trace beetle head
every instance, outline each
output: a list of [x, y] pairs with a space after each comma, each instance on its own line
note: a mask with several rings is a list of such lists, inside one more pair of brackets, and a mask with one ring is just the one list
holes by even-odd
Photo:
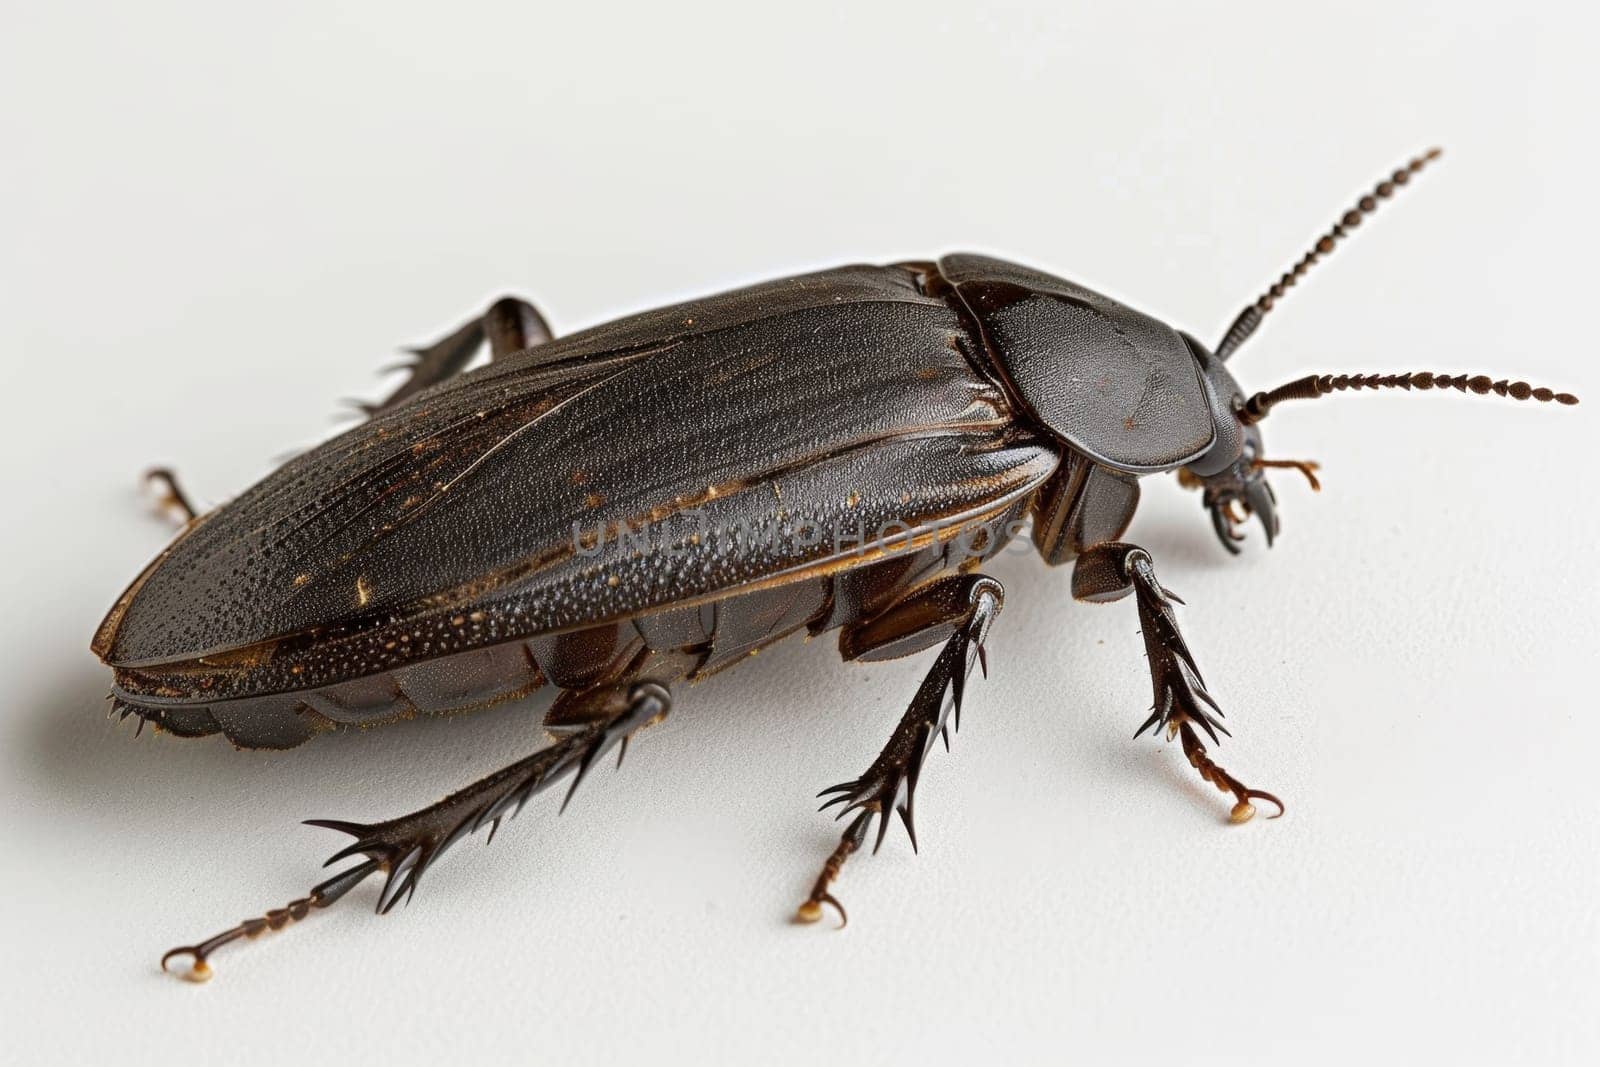
[[1179, 471], [1180, 484], [1203, 491], [1202, 504], [1208, 511], [1220, 542], [1230, 553], [1238, 553], [1237, 542], [1244, 540], [1237, 527], [1253, 516], [1260, 521], [1270, 547], [1279, 530], [1275, 496], [1265, 477], [1265, 468], [1278, 464], [1263, 459], [1263, 442], [1260, 427], [1241, 418], [1246, 401], [1244, 392], [1224, 364], [1191, 337], [1184, 335], [1201, 369], [1210, 404], [1215, 436], [1208, 450]]
[[1180, 484], [1203, 491], [1203, 501], [1220, 541], [1229, 552], [1238, 553], [1239, 524], [1253, 515], [1262, 523], [1269, 547], [1279, 530], [1275, 496], [1264, 475], [1267, 468], [1294, 468], [1305, 476], [1314, 490], [1320, 489], [1313, 462], [1263, 459], [1259, 422], [1278, 404], [1287, 400], [1315, 399], [1339, 391], [1370, 389], [1430, 390], [1436, 388], [1569, 405], [1579, 402], [1573, 394], [1483, 375], [1420, 373], [1311, 375], [1247, 398], [1224, 363], [1256, 330], [1265, 316], [1314, 263], [1335, 249], [1335, 245], [1441, 152], [1433, 148], [1392, 172], [1338, 220], [1292, 268], [1235, 318], [1213, 354], [1185, 334], [1209, 394], [1215, 437], [1207, 451], [1178, 471]]

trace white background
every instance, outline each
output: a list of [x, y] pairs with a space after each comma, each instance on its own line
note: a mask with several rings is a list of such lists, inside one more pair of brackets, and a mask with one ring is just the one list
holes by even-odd
[[673, 719], [636, 743], [623, 773], [597, 773], [562, 819], [543, 797], [487, 849], [459, 846], [405, 911], [375, 919], [373, 886], [293, 932], [217, 957], [218, 980], [196, 989], [156, 971], [159, 952], [303, 893], [338, 840], [300, 818], [379, 818], [412, 809], [534, 745], [539, 703], [319, 741], [294, 753], [236, 752], [221, 740], [140, 739], [103, 717], [107, 675], [85, 648], [103, 610], [169, 535], [134, 488], [148, 463], [174, 462], [207, 504], [242, 490], [280, 455], [329, 434], [338, 397], [380, 395], [379, 367], [508, 289], [532, 295], [562, 332], [676, 298], [833, 263], [984, 249], [1068, 274], [1214, 340], [1228, 320], [1386, 168], [1437, 141], [1448, 155], [1300, 286], [1232, 365], [1251, 389], [1313, 371], [1492, 370], [1600, 398], [1594, 327], [1594, 16], [1575, 4], [1541, 18], [1519, 4], [1159, 5], [918, 3], [449, 6], [431, 19], [374, 5], [8, 5], [0, 54], [0, 345], [6, 369], [1, 860], [0, 1001], [11, 1062], [967, 1063], [972, 1062], [1598, 1062], [1600, 982], [1594, 411], [1435, 395], [1344, 397], [1282, 410], [1265, 426], [1271, 454], [1323, 460], [1326, 492], [1278, 476], [1285, 531], [1276, 550], [1225, 557], [1193, 496], [1153, 478], [1130, 537], [1150, 547], [1234, 733], [1220, 762], [1289, 801], [1287, 818], [1229, 827], [1226, 799], [1199, 783], [1174, 746], [1129, 739], [1150, 698], [1133, 607], [1072, 604], [1067, 574], [1012, 555], [998, 569], [1012, 591], [953, 755], [933, 757], [919, 792], [920, 858], [897, 830], [878, 858], [851, 863], [839, 890], [854, 915], [846, 933], [787, 922], [837, 833], [810, 798], [871, 761], [924, 666], [845, 667], [826, 642], [790, 643], [680, 695]]

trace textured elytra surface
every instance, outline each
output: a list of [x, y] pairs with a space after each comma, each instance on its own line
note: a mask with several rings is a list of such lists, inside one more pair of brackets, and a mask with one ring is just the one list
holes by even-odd
[[[563, 339], [447, 383], [293, 461], [193, 528], [141, 581], [122, 615], [107, 658], [126, 665], [198, 657], [289, 634], [317, 632], [304, 649], [284, 647], [251, 686], [303, 687], [514, 636], [586, 624], [777, 577], [819, 563], [866, 532], [896, 524], [918, 529], [1004, 506], [1042, 481], [1056, 463], [1056, 448], [1016, 433], [1002, 390], [977, 372], [961, 350], [974, 342], [949, 304], [919, 292], [910, 273], [899, 268], [847, 267], [646, 313]], [[646, 549], [615, 534], [656, 527]], [[573, 551], [585, 531], [600, 531], [595, 553]]]

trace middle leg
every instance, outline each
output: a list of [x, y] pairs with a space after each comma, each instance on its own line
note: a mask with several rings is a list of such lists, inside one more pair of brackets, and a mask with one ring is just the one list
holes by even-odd
[[891, 812], [899, 814], [915, 851], [917, 844], [913, 813], [913, 796], [924, 761], [938, 739], [949, 745], [948, 726], [958, 727], [966, 677], [975, 662], [987, 670], [983, 642], [1003, 603], [1003, 587], [992, 577], [974, 574], [945, 577], [921, 587], [873, 618], [849, 627], [840, 638], [841, 651], [847, 659], [877, 660], [909, 654], [945, 641], [942, 649], [890, 739], [871, 766], [857, 779], [828, 788], [818, 795], [829, 796], [822, 809], [840, 806], [837, 819], [855, 813], [795, 917], [802, 923], [820, 920], [824, 903], [838, 911], [842, 927], [847, 920], [846, 911], [830, 890], [848, 858], [864, 846], [873, 818], [879, 819], [873, 853], [881, 847], [889, 826]]

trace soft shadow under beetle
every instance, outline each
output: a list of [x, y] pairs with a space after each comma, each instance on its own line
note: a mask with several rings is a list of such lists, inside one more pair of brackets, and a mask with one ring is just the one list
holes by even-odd
[[[452, 843], [515, 812], [535, 793], [565, 777], [570, 795], [594, 763], [669, 711], [669, 685], [720, 671], [790, 633], [837, 630], [843, 658], [872, 661], [938, 648], [932, 667], [882, 752], [862, 775], [822, 793], [850, 821], [797, 916], [817, 920], [834, 881], [876, 822], [875, 849], [896, 812], [914, 843], [913, 798], [922, 762], [960, 716], [965, 681], [1001, 608], [1004, 590], [981, 567], [1030, 521], [1033, 544], [1050, 565], [1073, 562], [1072, 595], [1087, 602], [1134, 596], [1153, 680], [1154, 708], [1140, 729], [1163, 729], [1202, 777], [1233, 797], [1232, 821], [1250, 820], [1257, 801], [1283, 805], [1215, 764], [1200, 737], [1215, 743], [1223, 724], [1146, 550], [1120, 541], [1138, 503], [1140, 476], [1171, 471], [1200, 491], [1219, 540], [1232, 553], [1252, 515], [1270, 543], [1280, 528], [1267, 470], [1297, 468], [1316, 487], [1313, 464], [1267, 458], [1259, 424], [1278, 404], [1351, 389], [1442, 389], [1573, 404], [1577, 398], [1519, 382], [1447, 374], [1321, 375], [1247, 395], [1226, 364], [1304, 271], [1436, 156], [1435, 150], [1392, 172], [1234, 322], [1216, 349], [1073, 282], [979, 255], [821, 271], [651, 311], [554, 340], [534, 307], [510, 297], [417, 356], [407, 381], [360, 425], [288, 463], [226, 506], [199, 516], [163, 474], [187, 527], [116, 602], [93, 639], [93, 651], [114, 669], [113, 709], [181, 737], [222, 733], [240, 747], [289, 748], [325, 731], [499, 703], [553, 684], [548, 746], [412, 815], [371, 823], [314, 820], [355, 838], [333, 858], [359, 860], [299, 900], [162, 958], [188, 956], [198, 980], [218, 946], [286, 925], [384, 871], [378, 909], [386, 913]], [[461, 373], [485, 341], [491, 364]]]

